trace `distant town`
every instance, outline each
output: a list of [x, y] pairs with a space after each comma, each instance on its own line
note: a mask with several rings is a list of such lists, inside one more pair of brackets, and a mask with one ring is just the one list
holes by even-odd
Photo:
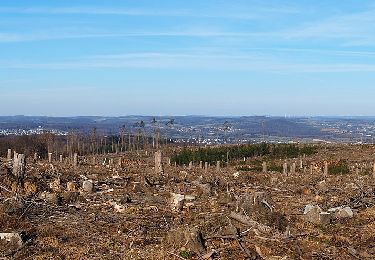
[[69, 132], [59, 130], [57, 129], [44, 129], [44, 128], [40, 126], [40, 127], [32, 129], [0, 129], [0, 137], [1, 135], [5, 136], [14, 135], [20, 136], [25, 135], [37, 135], [46, 133], [46, 132], [55, 134], [56, 135], [67, 135], [68, 133]]
[[261, 142], [278, 143], [310, 142], [327, 143], [374, 143], [375, 129], [375, 118], [367, 117], [290, 117], [271, 117], [263, 116], [241, 117], [222, 117], [188, 116], [164, 117], [140, 116], [110, 117], [37, 117], [16, 116], [12, 117], [0, 117], [0, 136], [19, 135], [39, 135], [47, 132], [62, 136], [67, 135], [71, 132], [89, 133], [93, 128], [99, 133], [110, 136], [119, 134], [120, 129], [131, 134], [141, 133], [152, 137], [156, 130], [160, 132], [162, 138], [169, 139], [176, 143], [201, 144], [210, 145], [232, 143], [257, 143]]

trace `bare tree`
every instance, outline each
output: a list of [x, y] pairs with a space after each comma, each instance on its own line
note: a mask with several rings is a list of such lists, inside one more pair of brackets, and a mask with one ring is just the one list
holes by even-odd
[[123, 125], [121, 126], [119, 131], [120, 131], [121, 147], [121, 149], [119, 150], [124, 151], [126, 150], [125, 137], [125, 125]]
[[97, 130], [95, 126], [91, 131], [90, 139], [91, 143], [91, 153], [94, 154], [98, 152], [97, 135]]

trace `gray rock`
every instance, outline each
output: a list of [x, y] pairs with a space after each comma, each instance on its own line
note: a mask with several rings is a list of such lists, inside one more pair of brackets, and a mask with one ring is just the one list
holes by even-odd
[[348, 218], [352, 218], [354, 214], [353, 213], [352, 209], [349, 207], [343, 207], [345, 208], [341, 208], [335, 213], [335, 217], [338, 219]]
[[352, 218], [354, 214], [353, 213], [352, 209], [350, 207], [346, 207], [338, 211], [336, 215], [338, 216], [336, 217], [343, 218]]
[[307, 221], [316, 224], [320, 224], [320, 214], [322, 211], [322, 209], [318, 206], [310, 205], [306, 205], [304, 211], [304, 215], [305, 221]]
[[0, 233], [0, 240], [5, 240], [9, 242], [13, 242], [17, 244], [19, 248], [23, 245], [23, 241], [21, 236], [20, 233], [13, 232], [15, 233]]
[[332, 208], [328, 210], [329, 212], [333, 213], [335, 218], [338, 219], [348, 218], [352, 218], [354, 214], [353, 213], [352, 209], [349, 207], [335, 207], [337, 208]]
[[91, 193], [94, 191], [94, 186], [92, 181], [88, 180], [87, 180], [83, 182], [82, 188], [84, 192]]
[[185, 196], [181, 194], [171, 193], [171, 204], [172, 210], [177, 211], [181, 211], [183, 208], [185, 201]]
[[320, 210], [320, 207], [319, 206], [315, 206], [313, 205], [309, 204], [305, 206], [304, 213], [303, 214], [305, 215], [309, 213], [311, 211], [316, 207], [318, 207]]
[[305, 221], [310, 222], [316, 224], [320, 224], [325, 225], [330, 223], [331, 219], [331, 213], [329, 212], [323, 212], [321, 208], [319, 206], [315, 205], [309, 205], [306, 205], [304, 211], [304, 215]]

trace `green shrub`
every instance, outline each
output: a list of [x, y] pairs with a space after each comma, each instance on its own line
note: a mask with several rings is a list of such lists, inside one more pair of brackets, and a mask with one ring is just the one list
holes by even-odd
[[268, 169], [269, 171], [280, 172], [280, 173], [283, 172], [283, 166], [272, 165], [268, 167]]
[[351, 173], [350, 172], [350, 170], [348, 164], [346, 160], [340, 160], [337, 164], [331, 165], [328, 166], [328, 173], [332, 175], [347, 174]]
[[180, 251], [180, 255], [182, 258], [189, 259], [191, 257], [191, 253], [187, 251]]
[[253, 169], [251, 167], [247, 166], [240, 166], [236, 167], [236, 170], [239, 171], [250, 171]]

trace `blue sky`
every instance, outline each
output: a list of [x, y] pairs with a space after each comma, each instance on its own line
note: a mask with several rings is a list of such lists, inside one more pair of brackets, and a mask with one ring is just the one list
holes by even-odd
[[97, 0], [45, 1], [31, 0], [0, 0], [0, 115], [116, 115], [142, 114], [149, 115], [352, 115], [375, 115], [375, 2], [362, 0], [302, 0], [296, 1], [276, 0], [191, 0], [187, 1], [167, 0], [135, 0], [131, 1]]

